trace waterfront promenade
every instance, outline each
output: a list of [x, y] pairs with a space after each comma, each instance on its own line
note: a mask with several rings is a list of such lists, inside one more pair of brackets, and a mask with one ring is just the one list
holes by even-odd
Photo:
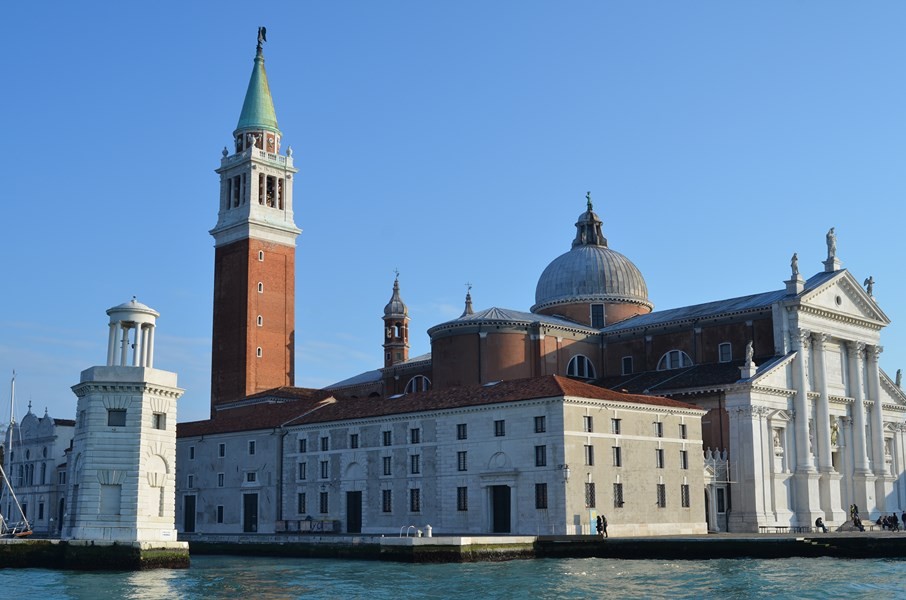
[[[198, 535], [186, 536], [192, 556], [207, 555], [330, 558], [422, 563], [473, 562], [544, 558], [588, 558], [690, 560], [741, 558], [814, 558], [825, 557], [859, 559], [906, 558], [906, 532], [842, 532], [822, 534], [714, 534], [705, 535], [609, 538], [588, 535], [566, 536], [454, 536], [420, 537], [330, 535], [316, 536], [287, 535], [233, 536]], [[0, 568], [32, 567], [92, 569], [123, 568], [98, 561], [88, 564], [77, 558], [79, 549], [59, 540], [22, 539], [18, 540], [0, 540]], [[159, 565], [152, 563], [137, 568], [153, 568]]]

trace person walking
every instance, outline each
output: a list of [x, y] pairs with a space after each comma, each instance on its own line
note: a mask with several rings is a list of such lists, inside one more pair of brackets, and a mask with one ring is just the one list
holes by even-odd
[[603, 538], [604, 536], [604, 529], [602, 520], [602, 516], [598, 515], [596, 521], [596, 528], [597, 534]]
[[606, 516], [601, 515], [599, 518], [601, 519], [604, 538], [609, 537], [607, 531], [608, 522], [606, 518]]

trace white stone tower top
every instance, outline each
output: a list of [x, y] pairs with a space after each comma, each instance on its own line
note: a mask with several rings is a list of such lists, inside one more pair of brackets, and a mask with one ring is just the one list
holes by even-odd
[[[133, 296], [132, 300], [111, 308], [106, 311], [110, 317], [107, 359], [107, 366], [120, 366], [153, 367], [154, 330], [156, 325], [156, 318], [160, 316], [157, 311], [139, 302]], [[131, 348], [132, 354], [130, 360], [129, 353]]]

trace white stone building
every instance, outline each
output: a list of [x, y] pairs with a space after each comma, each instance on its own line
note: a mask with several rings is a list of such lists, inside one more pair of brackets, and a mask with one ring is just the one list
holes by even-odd
[[[30, 404], [28, 411], [21, 421], [10, 425], [5, 435], [4, 466], [25, 515], [35, 534], [41, 536], [53, 536], [59, 534], [65, 509], [65, 486], [67, 451], [71, 443], [74, 427], [74, 420], [54, 419], [45, 411], [43, 418], [33, 414]], [[0, 508], [2, 514], [15, 520], [19, 513], [6, 489], [2, 491], [3, 504]]]
[[174, 515], [175, 488], [176, 404], [183, 391], [177, 387], [177, 374], [153, 368], [154, 338], [157, 312], [134, 299], [108, 310], [110, 325], [107, 364], [82, 371], [80, 383], [72, 387], [78, 399], [76, 426], [72, 445], [67, 496], [70, 500], [63, 535], [66, 539], [135, 542], [175, 542]]
[[345, 399], [318, 392], [290, 389], [262, 395], [231, 408], [222, 407], [216, 419], [179, 425], [177, 522], [182, 533], [224, 534], [325, 531], [395, 535], [410, 525], [442, 534], [563, 534], [590, 533], [597, 513], [607, 514], [611, 533], [619, 535], [705, 533], [700, 410], [686, 404], [657, 397], [625, 395], [561, 377], [548, 377], [417, 393], [386, 399]]

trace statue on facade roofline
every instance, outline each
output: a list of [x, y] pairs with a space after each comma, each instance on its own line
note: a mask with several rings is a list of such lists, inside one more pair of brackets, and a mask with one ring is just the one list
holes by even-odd
[[898, 369], [896, 373], [896, 378], [895, 383], [898, 388], [900, 388], [902, 383], [902, 369]]
[[790, 264], [792, 273], [792, 279], [796, 279], [799, 275], [798, 254], [794, 253], [792, 256]]
[[836, 257], [836, 237], [834, 227], [831, 227], [827, 233], [826, 238], [828, 254], [828, 259], [832, 259]]
[[753, 365], [754, 350], [753, 343], [750, 339], [746, 346], [745, 355], [745, 363], [748, 368]]
[[862, 284], [866, 286], [866, 291], [869, 297], [873, 296], [873, 284], [875, 283], [872, 276], [867, 277]]

